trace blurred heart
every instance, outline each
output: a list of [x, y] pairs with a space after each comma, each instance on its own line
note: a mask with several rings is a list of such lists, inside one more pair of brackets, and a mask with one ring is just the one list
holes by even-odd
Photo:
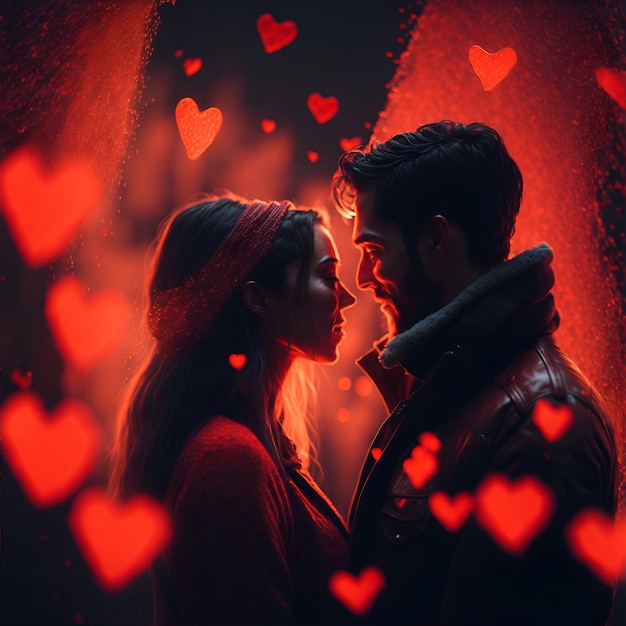
[[433, 432], [426, 431], [421, 433], [418, 440], [420, 444], [435, 454], [438, 453], [441, 448], [441, 442], [437, 436]]
[[50, 289], [46, 297], [45, 313], [56, 344], [60, 352], [71, 364], [85, 371], [122, 342], [126, 334], [130, 312], [130, 307], [123, 295], [113, 289], [104, 289], [87, 299], [83, 297], [83, 288], [77, 279], [68, 277], [58, 280]]
[[223, 117], [220, 109], [213, 107], [201, 112], [193, 98], [185, 97], [178, 102], [175, 112], [175, 116], [181, 139], [185, 147], [188, 158], [192, 160], [199, 158], [202, 154], [214, 141], [222, 125]]
[[555, 500], [551, 490], [534, 476], [525, 476], [513, 481], [500, 474], [491, 474], [484, 479], [475, 492], [475, 518], [487, 530], [502, 549], [516, 555], [523, 553], [532, 540], [546, 527], [554, 512]]
[[44, 171], [38, 154], [30, 149], [24, 148], [8, 156], [0, 167], [0, 181], [1, 207], [15, 243], [25, 262], [33, 267], [47, 263], [64, 250], [75, 231], [86, 216], [98, 206], [101, 198], [101, 184], [97, 176], [87, 164], [73, 158], [62, 162], [52, 171]]
[[503, 48], [492, 54], [488, 53], [484, 49], [477, 45], [472, 45], [469, 50], [469, 60], [475, 73], [480, 80], [485, 91], [491, 91], [506, 77], [517, 62], [517, 53], [513, 48], [507, 47]]
[[561, 406], [556, 406], [546, 400], [542, 399], [537, 402], [532, 415], [532, 420], [543, 435], [546, 440], [552, 443], [560, 439], [571, 426], [573, 422], [573, 413], [570, 407], [565, 405]]
[[263, 131], [267, 134], [271, 134], [275, 129], [276, 125], [275, 121], [268, 119], [263, 119], [261, 122], [261, 126]]
[[183, 62], [183, 67], [184, 71], [187, 76], [191, 76], [197, 73], [202, 67], [202, 58], [194, 58], [192, 59], [185, 59]]
[[412, 449], [411, 457], [404, 460], [402, 467], [414, 488], [421, 489], [436, 472], [438, 468], [438, 459], [432, 451], [421, 444]]
[[357, 136], [350, 138], [342, 138], [339, 142], [340, 148], [344, 151], [349, 151], [358, 148], [362, 143], [362, 139]]
[[566, 539], [571, 552], [577, 559], [585, 564], [597, 577], [608, 585], [612, 585], [617, 579], [626, 577], [626, 522], [622, 519], [615, 522], [613, 518], [603, 511], [596, 509], [585, 509], [577, 514], [568, 525], [565, 530]]
[[48, 414], [38, 396], [31, 392], [19, 392], [10, 396], [0, 411], [0, 437], [8, 463], [28, 498], [34, 505], [42, 508], [57, 504], [69, 497], [87, 477], [95, 466], [102, 437], [102, 430], [88, 406], [76, 400], [65, 400], [56, 407], [52, 413]]
[[233, 369], [237, 370], [241, 370], [245, 365], [247, 361], [247, 358], [245, 354], [231, 354], [229, 357], [229, 363]]
[[316, 163], [317, 162], [319, 158], [319, 154], [317, 152], [313, 151], [309, 151], [308, 150], [307, 155], [308, 160], [312, 163]]
[[106, 492], [98, 488], [90, 488], [80, 493], [75, 499], [69, 514], [68, 520], [71, 531], [86, 560], [100, 585], [106, 589], [115, 591], [123, 587], [138, 574], [147, 569], [154, 558], [168, 541], [171, 535], [171, 522], [169, 517], [157, 501], [147, 496], [140, 495], [121, 503], [112, 502]]
[[371, 449], [371, 454], [374, 459], [377, 460], [381, 457], [382, 453], [382, 449], [377, 447], [375, 447]]
[[595, 70], [595, 75], [599, 84], [604, 90], [621, 108], [626, 109], [626, 72], [609, 68], [601, 67]]
[[435, 492], [429, 498], [429, 506], [434, 517], [450, 532], [458, 532], [465, 523], [473, 507], [473, 499], [471, 494], [467, 492], [461, 492], [452, 498], [443, 492]]
[[366, 567], [356, 577], [349, 572], [339, 571], [332, 575], [329, 581], [329, 588], [332, 594], [348, 608], [353, 614], [362, 616], [368, 613], [371, 609], [385, 585], [385, 576], [377, 567]]
[[260, 16], [257, 20], [257, 29], [266, 53], [270, 54], [286, 46], [295, 40], [298, 34], [297, 25], [292, 21], [277, 22], [268, 12]]
[[333, 96], [325, 97], [316, 92], [309, 95], [307, 99], [307, 105], [312, 115], [319, 124], [322, 124], [326, 123], [336, 115], [339, 109], [339, 102], [337, 98]]

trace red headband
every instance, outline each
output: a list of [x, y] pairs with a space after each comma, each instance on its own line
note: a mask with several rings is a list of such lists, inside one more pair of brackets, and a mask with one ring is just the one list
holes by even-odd
[[281, 222], [291, 203], [265, 202], [254, 200], [247, 205], [235, 225], [199, 273], [187, 279], [184, 284], [153, 295], [152, 303], [148, 316], [148, 324], [151, 334], [169, 350], [181, 351], [191, 346], [207, 332], [227, 300], [255, 266], [261, 262], [270, 250]]

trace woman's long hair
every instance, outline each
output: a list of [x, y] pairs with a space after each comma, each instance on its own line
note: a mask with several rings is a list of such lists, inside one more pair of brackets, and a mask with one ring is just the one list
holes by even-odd
[[[213, 415], [222, 414], [247, 425], [259, 438], [281, 470], [286, 456], [281, 428], [293, 439], [303, 462], [308, 460], [310, 441], [305, 422], [311, 412], [308, 401], [314, 388], [294, 362], [286, 379], [274, 351], [263, 343], [258, 319], [245, 305], [238, 288], [225, 304], [208, 332], [186, 351], [169, 352], [156, 342], [128, 385], [119, 410], [111, 459], [110, 490], [115, 498], [124, 498], [139, 492], [164, 497], [178, 455], [185, 443]], [[245, 207], [245, 202], [231, 197], [201, 201], [173, 213], [160, 228], [148, 283], [148, 312], [152, 303], [150, 294], [181, 286], [188, 277], [196, 275], [207, 263], [215, 250], [234, 226]], [[270, 289], [279, 289], [286, 283], [288, 263], [299, 259], [298, 297], [305, 297], [314, 245], [314, 226], [322, 220], [316, 211], [289, 210], [283, 219], [269, 253], [250, 273], [246, 280], [253, 280]], [[228, 363], [231, 354], [246, 354], [246, 365], [240, 372]], [[300, 388], [289, 394], [287, 388], [294, 382]]]

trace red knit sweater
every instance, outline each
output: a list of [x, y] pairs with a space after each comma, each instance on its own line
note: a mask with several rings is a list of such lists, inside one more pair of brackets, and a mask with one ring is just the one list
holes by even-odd
[[153, 569], [156, 624], [253, 624], [338, 623], [345, 613], [328, 591], [328, 580], [332, 573], [347, 566], [347, 536], [342, 519], [307, 473], [300, 470], [290, 470], [287, 477], [283, 476], [255, 434], [245, 426], [220, 415], [212, 419], [187, 443], [179, 457], [164, 500], [174, 520], [174, 539]]

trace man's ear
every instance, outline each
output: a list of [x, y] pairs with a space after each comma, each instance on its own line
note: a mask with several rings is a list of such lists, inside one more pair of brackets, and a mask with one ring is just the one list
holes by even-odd
[[423, 248], [429, 258], [438, 259], [445, 254], [450, 243], [450, 225], [447, 219], [443, 216], [438, 214], [433, 217], [428, 223], [422, 232], [422, 237], [421, 237]]
[[255, 281], [247, 281], [241, 288], [241, 293], [245, 306], [254, 314], [258, 316], [263, 316], [268, 308], [268, 303], [267, 290]]

